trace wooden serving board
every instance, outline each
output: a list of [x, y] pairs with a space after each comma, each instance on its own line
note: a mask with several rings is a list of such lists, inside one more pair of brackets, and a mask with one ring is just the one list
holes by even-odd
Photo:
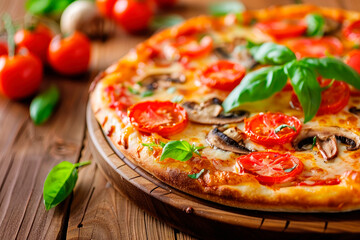
[[232, 239], [236, 238], [247, 239], [277, 239], [287, 237], [292, 239], [319, 238], [331, 239], [335, 238], [348, 239], [360, 239], [360, 211], [341, 213], [278, 213], [238, 209], [221, 205], [194, 197], [179, 191], [163, 183], [149, 174], [144, 170], [128, 160], [120, 151], [116, 149], [103, 132], [96, 120], [88, 103], [86, 118], [90, 142], [90, 148], [94, 158], [107, 179], [111, 182], [115, 189], [124, 193], [141, 208], [155, 217], [180, 230], [194, 236], [206, 239]]

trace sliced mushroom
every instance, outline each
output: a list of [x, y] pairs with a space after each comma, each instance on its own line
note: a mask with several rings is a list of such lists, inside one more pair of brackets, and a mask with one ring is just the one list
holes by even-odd
[[233, 41], [225, 43], [214, 48], [214, 54], [220, 59], [226, 59], [233, 60], [239, 63], [243, 66], [248, 69], [252, 69], [257, 63], [253, 58], [249, 51], [246, 48], [247, 40], [244, 38], [235, 38]]
[[299, 135], [295, 138], [293, 142], [293, 146], [297, 151], [307, 150], [303, 147], [312, 143], [315, 136], [316, 138], [316, 144], [318, 148], [325, 160], [329, 160], [337, 156], [338, 150], [337, 144], [335, 139], [339, 141], [344, 144], [348, 145], [347, 150], [351, 151], [356, 150], [360, 148], [360, 136], [346, 129], [334, 126], [330, 127], [312, 126], [303, 126], [301, 131]]
[[142, 85], [146, 87], [148, 90], [165, 89], [171, 86], [171, 83], [183, 83], [187, 80], [184, 74], [179, 72], [174, 72], [172, 73], [164, 73], [158, 74], [148, 75], [142, 80], [141, 81]]
[[359, 116], [360, 118], [360, 109], [359, 109], [355, 107], [351, 107], [349, 110], [349, 112], [354, 114], [355, 115]]
[[228, 151], [234, 152], [240, 154], [248, 154], [252, 151], [251, 150], [247, 149], [244, 144], [242, 138], [240, 130], [236, 127], [226, 129], [222, 128], [215, 128], [208, 134], [206, 139], [209, 144], [213, 147], [215, 147], [223, 150]]
[[196, 102], [192, 101], [183, 102], [182, 106], [184, 107], [188, 114], [189, 119], [194, 122], [204, 124], [214, 124], [221, 125], [233, 123], [241, 122], [250, 114], [246, 111], [241, 110], [228, 113], [223, 113], [222, 102], [219, 98], [212, 98], [200, 104]]
[[340, 29], [341, 29], [341, 24], [340, 22], [330, 18], [326, 17], [324, 19], [325, 21], [323, 30], [325, 35], [329, 35], [332, 34]]

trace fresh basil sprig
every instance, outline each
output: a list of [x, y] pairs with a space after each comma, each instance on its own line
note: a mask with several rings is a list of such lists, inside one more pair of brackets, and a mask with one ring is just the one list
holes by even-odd
[[286, 64], [284, 69], [286, 73], [289, 77], [294, 90], [300, 102], [303, 109], [304, 115], [304, 121], [305, 123], [311, 120], [316, 114], [320, 106], [321, 100], [321, 88], [316, 78], [316, 74], [314, 70], [303, 64], [299, 61], [293, 61], [287, 64]]
[[293, 167], [286, 169], [284, 169], [284, 172], [289, 173], [293, 171], [298, 165], [299, 164], [295, 164]]
[[209, 8], [209, 11], [211, 15], [219, 17], [219, 16], [223, 16], [229, 14], [229, 13], [238, 14], [242, 13], [245, 9], [245, 7], [241, 2], [237, 1], [226, 1], [224, 2], [220, 2], [211, 4]]
[[171, 158], [180, 161], [186, 161], [190, 159], [193, 155], [193, 153], [194, 153], [200, 156], [199, 150], [200, 150], [206, 147], [199, 147], [195, 146], [195, 144], [191, 145], [191, 144], [184, 140], [178, 140], [174, 141], [171, 141], [165, 144], [163, 148], [162, 154], [160, 157], [160, 161], [161, 161], [167, 158]]
[[324, 18], [321, 15], [317, 14], [310, 14], [306, 16], [307, 30], [307, 35], [310, 36], [323, 36], [324, 32], [324, 28], [325, 22]]
[[281, 131], [282, 129], [286, 128], [290, 128], [294, 131], [296, 132], [297, 131], [295, 127], [290, 125], [284, 124], [281, 125], [275, 128], [274, 132], [277, 133]]
[[52, 14], [59, 14], [63, 11], [64, 11], [67, 6], [71, 4], [71, 3], [76, 0], [58, 0], [54, 1], [50, 0], [27, 0], [25, 6], [26, 10], [30, 13], [37, 15]]
[[279, 66], [272, 66], [270, 67], [265, 67], [255, 71], [248, 73], [241, 82], [228, 96], [225, 100], [222, 105], [225, 111], [228, 112], [238, 107], [242, 104], [246, 103], [265, 99], [271, 96], [275, 93], [279, 91], [285, 86], [287, 81], [287, 77], [284, 72], [283, 67]]
[[296, 57], [294, 53], [287, 47], [283, 45], [276, 44], [271, 42], [267, 42], [260, 45], [255, 44], [251, 42], [248, 42], [247, 47], [252, 55], [256, 61], [262, 64], [279, 65], [284, 64], [295, 59], [296, 59]]
[[48, 210], [56, 206], [60, 203], [68, 197], [72, 191], [76, 183], [78, 176], [78, 168], [82, 166], [87, 165], [91, 163], [90, 161], [77, 163], [73, 164], [69, 162], [65, 161], [55, 166], [49, 173], [44, 183], [43, 193], [44, 203], [47, 211]]
[[202, 169], [200, 172], [192, 174], [189, 174], [188, 177], [193, 179], [197, 179], [202, 175], [205, 170], [206, 169]]

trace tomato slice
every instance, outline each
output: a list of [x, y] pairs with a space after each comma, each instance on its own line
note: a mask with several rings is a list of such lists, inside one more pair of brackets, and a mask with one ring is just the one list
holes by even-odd
[[[292, 141], [299, 133], [301, 128], [301, 124], [300, 120], [295, 117], [286, 115], [281, 113], [260, 113], [248, 119], [245, 119], [245, 131], [246, 135], [250, 137], [251, 140], [262, 145], [267, 146], [271, 146], [275, 145], [284, 144]], [[276, 133], [275, 129], [282, 125], [287, 125], [293, 128], [285, 127]], [[293, 129], [295, 127], [296, 131]]]
[[272, 36], [278, 39], [294, 37], [296, 37], [300, 36], [304, 34], [307, 28], [306, 24], [303, 20], [299, 19], [288, 19], [284, 20], [272, 20], [258, 23], [254, 26], [256, 27], [263, 32]]
[[207, 68], [203, 72], [200, 78], [200, 81], [210, 88], [218, 89], [228, 91], [230, 91], [236, 87], [240, 83], [242, 79], [245, 75], [246, 69], [240, 64], [225, 60], [221, 60], [211, 65]]
[[351, 51], [350, 51], [346, 59], [346, 63], [353, 68], [360, 74], [360, 50], [353, 50]]
[[359, 20], [352, 23], [346, 27], [345, 27], [343, 31], [343, 35], [348, 39], [354, 41], [359, 41], [360, 39], [360, 20]]
[[120, 116], [123, 120], [126, 116], [127, 118], [126, 112], [129, 107], [133, 104], [126, 88], [120, 85], [110, 85], [105, 88], [104, 91], [106, 93], [109, 100], [109, 106], [110, 108], [115, 110], [118, 116]]
[[177, 37], [176, 41], [171, 45], [174, 47], [178, 50], [181, 57], [184, 57], [195, 58], [203, 56], [211, 52], [213, 48], [213, 41], [211, 37], [210, 36], [206, 36], [202, 37], [200, 41], [194, 36], [183, 35], [178, 37]]
[[247, 155], [241, 156], [237, 158], [237, 162], [242, 170], [247, 173], [254, 174], [256, 178], [261, 184], [270, 185], [287, 182], [292, 180], [296, 176], [300, 174], [303, 170], [303, 165], [301, 161], [296, 157], [288, 153], [283, 154], [275, 152], [254, 152]]
[[[340, 81], [335, 81], [330, 88], [327, 89], [321, 92], [321, 102], [320, 107], [316, 115], [332, 114], [337, 113], [343, 109], [348, 104], [350, 97], [350, 90], [349, 86], [345, 83]], [[291, 99], [291, 104], [296, 108], [301, 108], [301, 105], [295, 93], [293, 93]], [[326, 86], [330, 84], [331, 80], [327, 79], [325, 80], [321, 80], [321, 85], [322, 87]]]
[[336, 56], [340, 56], [343, 52], [343, 46], [341, 42], [338, 38], [334, 37], [324, 37], [320, 38], [303, 38], [289, 41], [288, 44], [290, 49], [294, 51], [297, 57], [297, 58], [310, 57], [315, 57], [317, 58], [324, 57], [328, 54]]
[[167, 136], [176, 134], [182, 131], [186, 128], [188, 121], [188, 117], [185, 109], [179, 105], [175, 103], [168, 101], [144, 101], [146, 102], [141, 102], [134, 105], [129, 109], [128, 114], [131, 123], [137, 130], [149, 133], [155, 132], [163, 136]]

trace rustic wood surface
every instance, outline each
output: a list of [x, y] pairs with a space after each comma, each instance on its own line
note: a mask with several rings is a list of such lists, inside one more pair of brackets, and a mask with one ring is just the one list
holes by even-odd
[[[45, 124], [41, 126], [34, 126], [29, 117], [28, 109], [30, 100], [13, 102], [0, 96], [0, 180], [0, 239], [150, 239], [193, 239], [193, 238], [153, 218], [127, 199], [125, 195], [115, 190], [102, 175], [95, 163], [81, 169], [77, 185], [71, 197], [54, 209], [46, 212], [43, 204], [42, 193], [43, 182], [50, 169], [58, 163], [65, 160], [73, 162], [92, 160], [86, 132], [85, 117], [89, 83], [94, 76], [124, 54], [139, 42], [143, 40], [148, 36], [129, 36], [119, 31], [115, 37], [105, 42], [93, 42], [91, 69], [88, 74], [72, 78], [57, 75], [48, 69], [44, 78], [43, 88], [53, 83], [57, 84], [61, 91], [61, 101], [55, 115]], [[199, 0], [179, 0], [179, 5], [174, 11], [188, 17], [194, 16], [200, 13], [206, 13], [206, 4], [211, 1]], [[16, 20], [24, 16], [25, 11], [23, 7], [25, 0], [0, 0], [0, 15], [8, 11]], [[360, 11], [360, 1], [354, 0], [303, 0], [302, 2], [342, 8]], [[260, 8], [275, 4], [285, 4], [297, 2], [293, 0], [242, 0], [248, 9]], [[289, 231], [295, 231], [300, 226], [294, 226], [281, 219], [269, 219], [262, 221], [262, 227], [271, 230], [276, 224], [284, 224]], [[352, 229], [351, 221], [331, 222], [325, 227], [336, 232], [344, 227]], [[316, 225], [304, 222], [310, 228], [318, 229]]]

